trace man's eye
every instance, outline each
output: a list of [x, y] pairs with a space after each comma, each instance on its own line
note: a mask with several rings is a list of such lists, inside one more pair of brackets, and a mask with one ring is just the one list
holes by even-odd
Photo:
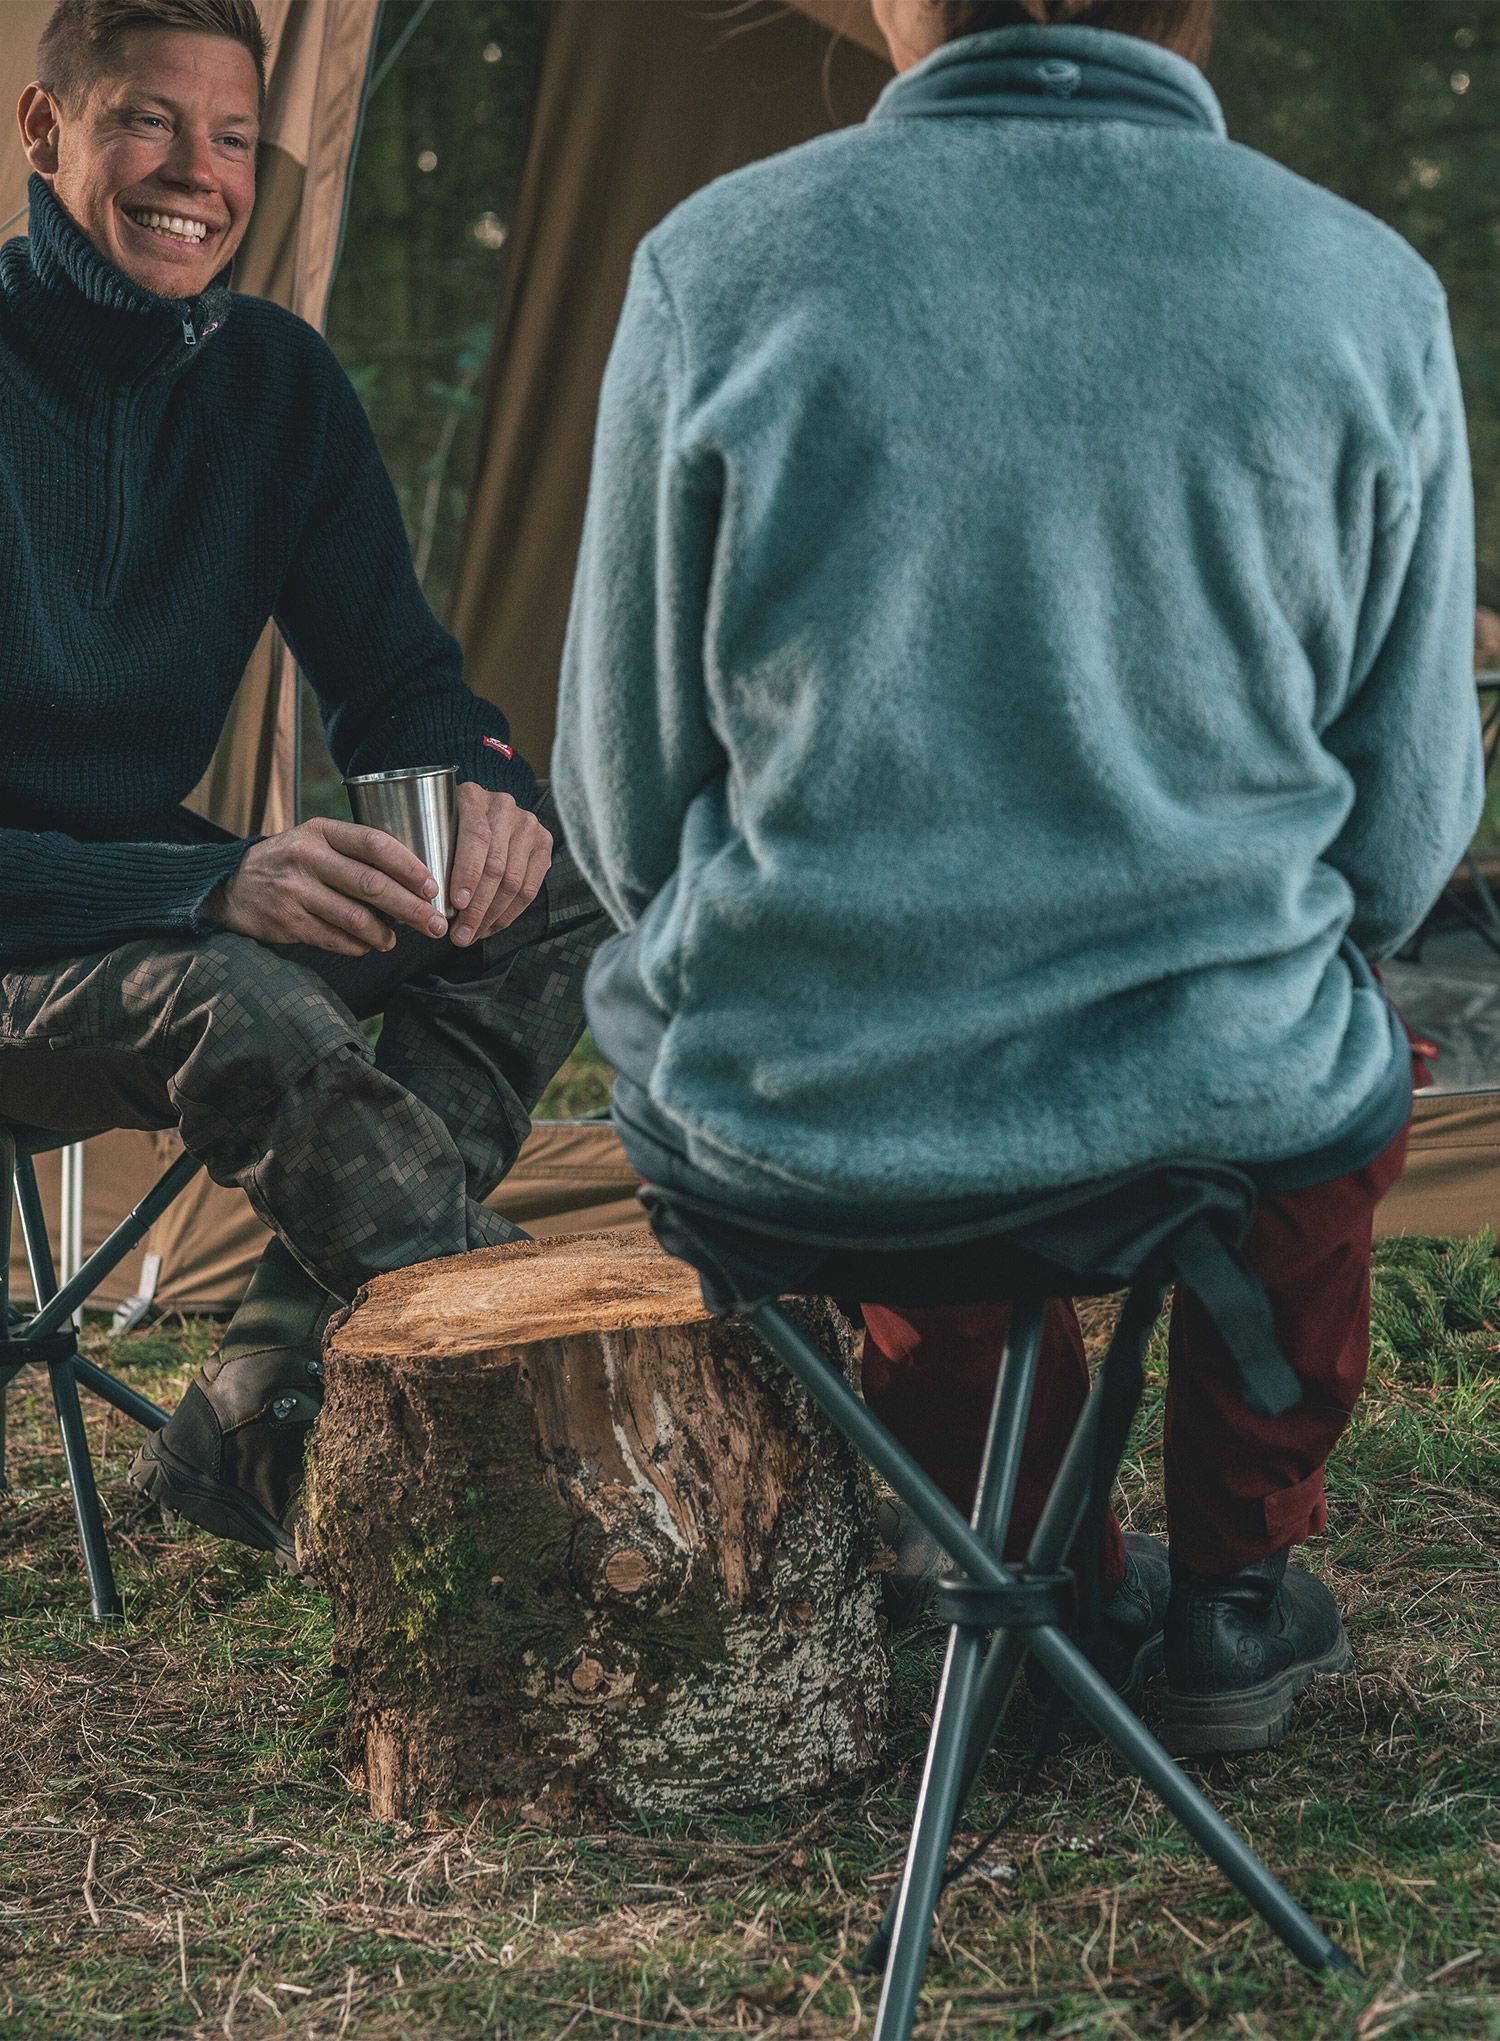
[[136, 117], [139, 124], [153, 124], [164, 127], [165, 123], [159, 116], [140, 115]]

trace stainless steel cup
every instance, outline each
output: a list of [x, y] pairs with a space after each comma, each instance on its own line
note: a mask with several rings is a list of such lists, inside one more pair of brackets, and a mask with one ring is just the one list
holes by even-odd
[[437, 912], [451, 919], [453, 910], [449, 892], [450, 867], [456, 838], [456, 767], [410, 768], [355, 776], [345, 781], [355, 821], [385, 831], [415, 853], [438, 882], [438, 893], [432, 904]]

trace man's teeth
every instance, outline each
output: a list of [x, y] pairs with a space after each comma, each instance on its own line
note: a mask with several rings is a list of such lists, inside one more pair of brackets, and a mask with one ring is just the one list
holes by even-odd
[[190, 242], [202, 242], [208, 231], [206, 223], [151, 211], [131, 211], [129, 216], [138, 223], [149, 228], [168, 233]]

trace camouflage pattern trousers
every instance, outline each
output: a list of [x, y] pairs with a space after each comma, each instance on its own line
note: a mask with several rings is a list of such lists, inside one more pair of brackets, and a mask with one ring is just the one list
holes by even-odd
[[[274, 947], [225, 931], [134, 940], [102, 953], [14, 968], [0, 975], [0, 1116], [78, 1137], [112, 1128], [174, 1128], [217, 1183], [241, 1187], [259, 1216], [316, 1279], [343, 1300], [375, 1273], [514, 1237], [513, 1228], [482, 1204], [510, 1168], [529, 1129], [531, 1108], [582, 1032], [582, 976], [608, 925], [544, 804], [557, 847], [542, 893], [511, 927], [467, 950], [402, 929], [393, 950], [352, 959], [309, 947]], [[374, 1048], [359, 1023], [379, 1013], [384, 1019]]]

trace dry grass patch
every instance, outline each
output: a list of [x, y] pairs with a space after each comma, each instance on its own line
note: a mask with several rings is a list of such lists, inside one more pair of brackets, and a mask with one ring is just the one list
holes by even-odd
[[[89, 1418], [128, 1620], [112, 1631], [90, 1623], [59, 1456], [42, 1385], [21, 1383], [11, 1391], [13, 1492], [0, 1503], [0, 1736], [6, 1756], [0, 1868], [0, 2037], [126, 2035], [548, 2041], [682, 2034], [838, 2038], [868, 2032], [876, 1993], [854, 1967], [899, 1865], [940, 1644], [930, 1633], [905, 1643], [897, 1659], [899, 1733], [883, 1774], [861, 1790], [715, 1822], [636, 1823], [564, 1838], [474, 1815], [415, 1828], [372, 1821], [333, 1760], [341, 1699], [321, 1598], [237, 1547], [166, 1530], [124, 1483], [134, 1430], [95, 1409]], [[1360, 1668], [1312, 1694], [1280, 1750], [1213, 1770], [1208, 1784], [1225, 1810], [1365, 1965], [1364, 1983], [1332, 1988], [1306, 1978], [1156, 1808], [1100, 1751], [1056, 1761], [1012, 1827], [944, 1903], [922, 2036], [1369, 2041], [1383, 2035], [1500, 2038], [1500, 1628], [1500, 1420], [1494, 1269], [1485, 1248], [1444, 1252], [1429, 1244], [1387, 1255], [1377, 1315], [1378, 1380], [1335, 1468], [1336, 1525], [1313, 1555], [1344, 1605]], [[212, 1329], [192, 1324], [89, 1345], [130, 1380], [170, 1405], [207, 1347]], [[1159, 1529], [1153, 1396], [1124, 1486], [1130, 1520]], [[970, 1819], [975, 1833], [999, 1811], [1025, 1739], [1016, 1731]]]

